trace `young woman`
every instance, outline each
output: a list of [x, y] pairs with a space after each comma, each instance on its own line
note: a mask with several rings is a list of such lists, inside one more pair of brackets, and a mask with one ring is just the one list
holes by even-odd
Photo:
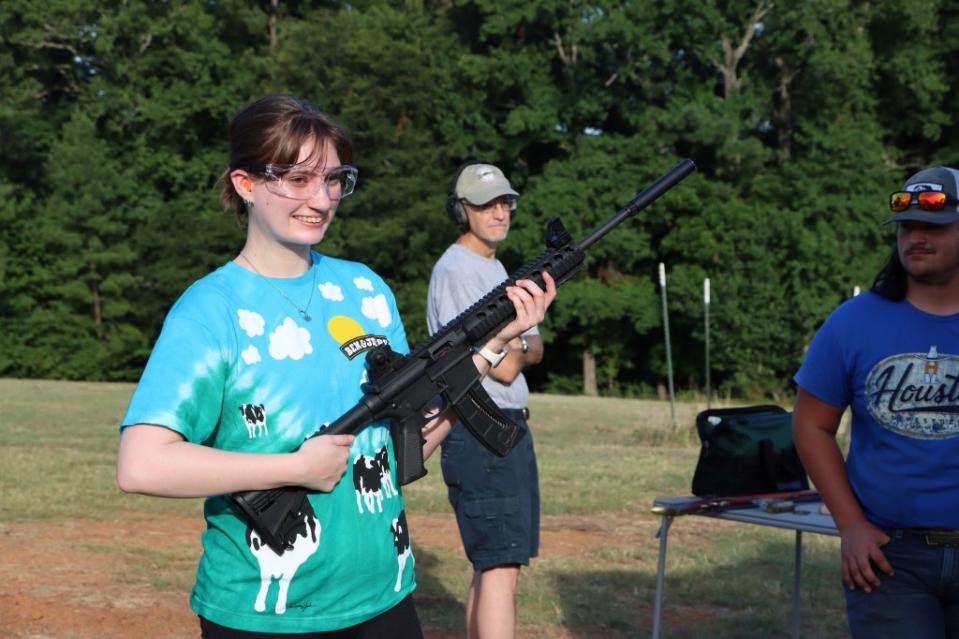
[[[396, 463], [387, 423], [375, 423], [354, 435], [324, 435], [305, 439], [358, 403], [366, 376], [365, 352], [385, 340], [397, 352], [409, 351], [393, 295], [383, 280], [363, 264], [329, 257], [310, 249], [324, 238], [341, 199], [351, 193], [357, 178], [348, 134], [309, 101], [273, 94], [249, 104], [235, 116], [229, 127], [229, 166], [224, 176], [223, 200], [247, 225], [247, 240], [236, 258], [191, 285], [170, 311], [121, 426], [117, 474], [122, 491], [168, 497], [206, 497], [204, 512], [207, 525], [191, 603], [206, 638], [329, 637], [422, 637], [411, 595], [416, 583], [403, 503], [390, 474]], [[295, 538], [283, 553], [273, 552], [230, 502], [230, 492], [300, 486], [311, 489]], [[506, 290], [516, 309], [516, 318], [485, 344], [485, 350], [500, 354], [510, 340], [541, 321], [555, 294], [555, 285], [546, 275], [547, 291], [526, 280]], [[424, 458], [430, 454], [450, 430], [451, 421], [444, 413], [426, 424]], [[478, 353], [472, 358], [480, 374], [487, 373], [490, 363]]]

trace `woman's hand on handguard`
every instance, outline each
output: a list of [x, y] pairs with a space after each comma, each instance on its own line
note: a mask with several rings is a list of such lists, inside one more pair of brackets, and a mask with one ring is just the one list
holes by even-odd
[[346, 471], [349, 459], [350, 447], [355, 439], [354, 435], [344, 434], [335, 435], [321, 435], [307, 439], [294, 454], [302, 465], [301, 473], [304, 479], [298, 484], [309, 489], [327, 492], [331, 491]]
[[[513, 286], [506, 287], [505, 291], [508, 298], [513, 302], [516, 313], [516, 317], [499, 331], [486, 346], [499, 353], [506, 344], [526, 331], [543, 321], [546, 311], [556, 297], [556, 290], [555, 281], [545, 270], [542, 275], [546, 287], [545, 291], [531, 280], [517, 280]], [[489, 345], [494, 342], [500, 343], [500, 348], [494, 349]]]
[[895, 572], [880, 548], [890, 541], [890, 536], [863, 518], [863, 520], [841, 531], [842, 579], [852, 591], [858, 588], [868, 593], [881, 584], [874, 568], [875, 567], [891, 577]]

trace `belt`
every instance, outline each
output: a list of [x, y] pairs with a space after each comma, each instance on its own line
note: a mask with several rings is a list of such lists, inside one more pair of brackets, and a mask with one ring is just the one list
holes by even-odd
[[922, 537], [928, 545], [939, 546], [959, 546], [959, 530], [952, 529], [930, 528], [907, 528], [902, 529], [903, 533], [908, 535]]
[[501, 410], [504, 415], [508, 417], [519, 417], [525, 420], [529, 420], [530, 412], [527, 406], [520, 409], [505, 408]]

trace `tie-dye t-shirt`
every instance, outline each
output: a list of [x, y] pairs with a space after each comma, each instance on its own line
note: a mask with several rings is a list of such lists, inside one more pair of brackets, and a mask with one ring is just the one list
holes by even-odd
[[[312, 269], [298, 278], [268, 280], [231, 262], [193, 284], [171, 309], [121, 426], [143, 423], [165, 426], [181, 434], [187, 441], [227, 450], [260, 453], [293, 451], [322, 425], [333, 421], [358, 402], [366, 375], [366, 352], [384, 342], [403, 354], [409, 349], [392, 293], [382, 279], [362, 264], [326, 257], [314, 252]], [[416, 587], [402, 498], [391, 473], [396, 461], [387, 422], [378, 422], [357, 433], [346, 473], [331, 493], [311, 493], [302, 529], [293, 547], [279, 556], [261, 542], [224, 495], [206, 499], [204, 510], [207, 526], [191, 604], [196, 613], [216, 623], [239, 630], [291, 633], [332, 630], [358, 624], [393, 607]], [[308, 303], [308, 320], [292, 305]]]

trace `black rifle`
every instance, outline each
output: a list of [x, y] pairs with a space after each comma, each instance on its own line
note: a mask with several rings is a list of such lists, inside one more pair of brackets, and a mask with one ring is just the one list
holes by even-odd
[[[485, 342], [516, 316], [514, 306], [505, 293], [506, 287], [521, 279], [528, 279], [545, 289], [542, 272], [549, 272], [558, 287], [583, 268], [586, 249], [622, 222], [646, 207], [696, 169], [693, 161], [684, 160], [630, 200], [623, 208], [580, 242], [575, 243], [558, 218], [551, 218], [547, 225], [545, 252], [510, 275], [508, 279], [440, 329], [435, 335], [418, 345], [407, 355], [399, 355], [387, 345], [376, 347], [366, 354], [369, 382], [363, 386], [363, 397], [355, 406], [317, 434], [348, 434], [357, 432], [372, 422], [386, 418], [391, 419], [391, 435], [394, 445], [399, 485], [405, 485], [425, 475], [422, 428], [427, 423], [422, 411], [439, 395], [446, 407], [451, 406], [462, 423], [481, 443], [498, 456], [506, 455], [526, 432], [509, 421], [492, 401], [480, 383], [480, 376], [472, 360], [475, 345]], [[303, 522], [299, 513], [307, 492], [302, 487], [233, 493], [233, 501], [247, 516], [252, 526], [277, 553], [283, 552], [288, 532]]]

